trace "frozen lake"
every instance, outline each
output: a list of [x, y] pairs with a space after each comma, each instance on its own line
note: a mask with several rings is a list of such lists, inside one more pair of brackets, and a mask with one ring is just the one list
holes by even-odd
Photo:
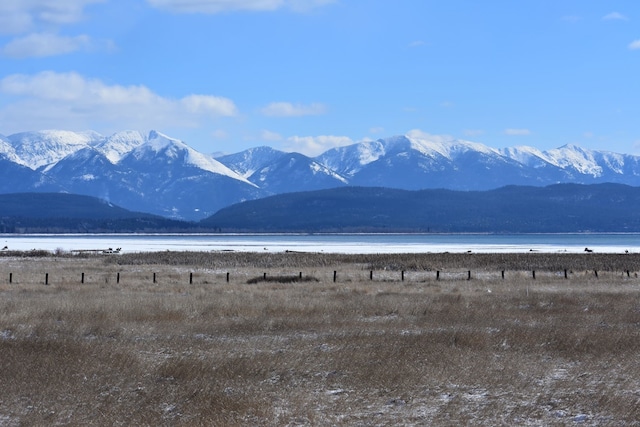
[[30, 250], [34, 249], [51, 251], [104, 250], [110, 248], [122, 248], [122, 252], [187, 251], [212, 251], [279, 252], [289, 251], [339, 253], [407, 253], [452, 252], [513, 253], [534, 251], [550, 253], [561, 252], [583, 252], [586, 246], [595, 252], [618, 253], [640, 253], [640, 234], [536, 234], [514, 235], [466, 234], [250, 234], [111, 234], [89, 235], [15, 235], [4, 234], [0, 236], [0, 247], [6, 247], [11, 250]]

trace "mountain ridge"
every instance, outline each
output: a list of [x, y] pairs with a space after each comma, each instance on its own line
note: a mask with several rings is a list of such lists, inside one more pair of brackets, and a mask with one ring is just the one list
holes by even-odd
[[3, 169], [0, 193], [23, 191], [75, 193], [108, 199], [128, 209], [147, 212], [172, 218], [194, 221], [202, 219], [231, 204], [284, 193], [334, 188], [347, 186], [380, 187], [414, 190], [439, 188], [469, 191], [489, 190], [509, 185], [544, 186], [559, 183], [592, 184], [610, 182], [640, 186], [640, 156], [586, 149], [570, 144], [544, 151], [526, 145], [498, 149], [476, 142], [414, 132], [330, 149], [314, 157], [292, 152], [283, 152], [267, 146], [257, 147], [218, 157], [197, 151], [184, 142], [154, 130], [145, 135], [137, 131], [121, 131], [105, 137], [93, 131], [79, 132], [49, 130], [19, 133], [0, 137], [0, 163]]

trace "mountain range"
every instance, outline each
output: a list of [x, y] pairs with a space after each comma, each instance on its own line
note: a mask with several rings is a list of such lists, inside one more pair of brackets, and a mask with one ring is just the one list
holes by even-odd
[[543, 186], [559, 183], [593, 184], [606, 182], [640, 186], [640, 156], [584, 149], [572, 144], [546, 151], [524, 146], [498, 149], [474, 142], [440, 137], [397, 136], [331, 149], [315, 157], [281, 151], [265, 146], [217, 157], [196, 151], [184, 142], [155, 131], [145, 134], [135, 131], [125, 131], [106, 136], [91, 131], [77, 132], [50, 130], [0, 136], [0, 194], [23, 192], [70, 193], [96, 197], [130, 210], [149, 213], [169, 218], [196, 221], [209, 217], [221, 209], [236, 203], [280, 194], [345, 187], [383, 187], [404, 190], [440, 189], [471, 191], [488, 190], [510, 185]]

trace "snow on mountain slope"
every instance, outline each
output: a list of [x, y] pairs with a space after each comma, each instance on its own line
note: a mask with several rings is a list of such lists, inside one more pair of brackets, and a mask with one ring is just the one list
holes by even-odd
[[266, 146], [262, 146], [245, 150], [234, 154], [218, 156], [215, 159], [247, 179], [257, 171], [276, 161], [287, 153]]
[[598, 177], [602, 175], [603, 169], [596, 160], [592, 151], [586, 150], [574, 145], [569, 144], [559, 148], [546, 151], [545, 153], [554, 164], [564, 169], [572, 169], [582, 174], [594, 177]]
[[34, 170], [45, 165], [53, 163], [82, 148], [100, 143], [105, 137], [93, 131], [81, 132], [76, 132], [57, 130], [45, 130], [44, 131], [17, 133], [7, 137], [14, 148], [17, 155], [25, 165]]
[[15, 149], [8, 139], [0, 134], [0, 156], [11, 162], [26, 166], [22, 160], [17, 156]]
[[406, 137], [410, 144], [409, 148], [418, 152], [426, 156], [432, 157], [439, 155], [450, 160], [455, 160], [457, 156], [461, 155], [470, 151], [476, 152], [490, 156], [502, 156], [499, 151], [482, 144], [469, 141], [461, 140], [439, 136], [430, 135], [416, 132], [411, 132]]
[[127, 154], [135, 148], [145, 143], [146, 139], [145, 135], [138, 131], [120, 131], [108, 137], [102, 142], [95, 147], [99, 151], [104, 154], [106, 158], [114, 164], [118, 162]]
[[386, 146], [383, 140], [377, 140], [375, 141], [365, 141], [347, 146], [339, 147], [331, 149], [316, 157], [315, 160], [326, 167], [335, 171], [342, 176], [348, 177], [352, 177], [358, 173], [365, 165], [376, 161], [385, 155], [387, 151]]
[[212, 157], [196, 151], [180, 140], [169, 137], [156, 131], [151, 131], [146, 142], [136, 147], [123, 157], [124, 159], [129, 157], [139, 162], [153, 162], [159, 159], [163, 159], [169, 163], [176, 163], [186, 166], [190, 166], [204, 170], [212, 173], [229, 177], [246, 183], [255, 186], [255, 185], [242, 176], [227, 167]]

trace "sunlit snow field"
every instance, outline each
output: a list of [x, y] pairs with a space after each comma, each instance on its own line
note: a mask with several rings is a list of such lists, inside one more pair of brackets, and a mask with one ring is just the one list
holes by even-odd
[[451, 234], [256, 234], [215, 234], [211, 235], [195, 234], [155, 235], [131, 234], [71, 235], [6, 235], [0, 235], [0, 247], [5, 247], [9, 250], [32, 250], [65, 251], [100, 250], [122, 248], [122, 252], [195, 251], [283, 252], [288, 251], [336, 253], [417, 253], [440, 252], [518, 253], [534, 251], [548, 253], [563, 252], [584, 252], [585, 248], [602, 253], [640, 253], [640, 234], [542, 234], [520, 235]]

